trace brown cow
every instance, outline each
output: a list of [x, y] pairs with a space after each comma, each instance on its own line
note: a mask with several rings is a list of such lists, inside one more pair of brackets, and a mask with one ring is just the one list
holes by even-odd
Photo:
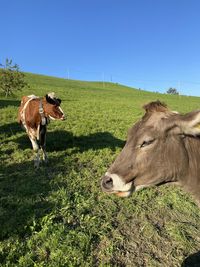
[[144, 108], [146, 112], [142, 119], [135, 124], [128, 132], [127, 142], [121, 152], [102, 178], [101, 182], [102, 190], [108, 193], [114, 193], [122, 197], [128, 196], [133, 192], [143, 188], [166, 183], [174, 183], [179, 185], [192, 194], [200, 205], [200, 110], [194, 111], [183, 115], [170, 111], [164, 103], [158, 101], [147, 104]]
[[50, 93], [45, 96], [46, 97], [40, 98], [34, 95], [27, 96], [23, 96], [21, 102], [18, 113], [18, 121], [25, 129], [27, 133], [32, 144], [33, 149], [36, 154], [34, 166], [38, 168], [40, 161], [39, 152], [39, 148], [41, 148], [44, 162], [48, 161], [47, 160], [46, 149], [46, 134], [47, 124], [49, 123], [50, 119], [54, 120], [58, 119], [59, 120], [64, 120], [64, 114], [61, 108], [60, 109], [61, 100], [55, 97], [55, 93]]

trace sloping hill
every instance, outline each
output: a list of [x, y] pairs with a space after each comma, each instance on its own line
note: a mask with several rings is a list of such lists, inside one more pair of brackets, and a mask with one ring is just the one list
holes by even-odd
[[[142, 266], [150, 267], [155, 266], [193, 266], [183, 264], [186, 257], [200, 250], [199, 232], [200, 228], [200, 212], [189, 196], [173, 186], [165, 186], [143, 190], [126, 199], [121, 199], [103, 194], [100, 188], [100, 178], [122, 148], [128, 128], [143, 114], [142, 106], [147, 102], [159, 99], [165, 102], [174, 110], [185, 112], [199, 108], [200, 98], [192, 97], [163, 95], [139, 90], [111, 83], [75, 81], [27, 73], [26, 78], [30, 85], [28, 89], [17, 93], [16, 97], [8, 99], [1, 97], [0, 102], [0, 150], [0, 202], [0, 265], [5, 266]], [[22, 95], [33, 94], [42, 96], [51, 91], [55, 92], [62, 100], [62, 107], [67, 117], [66, 121], [62, 122], [53, 121], [48, 128], [47, 141], [47, 150], [49, 158], [48, 166], [42, 165], [39, 170], [34, 170], [33, 166], [31, 145], [26, 135], [16, 123], [17, 109]]]

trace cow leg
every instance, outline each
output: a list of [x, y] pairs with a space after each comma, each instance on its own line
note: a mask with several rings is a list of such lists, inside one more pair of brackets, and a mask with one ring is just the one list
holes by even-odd
[[40, 161], [39, 152], [39, 146], [38, 146], [36, 138], [34, 138], [29, 135], [29, 137], [30, 141], [31, 141], [35, 156], [34, 163], [34, 165], [37, 169], [39, 166]]
[[48, 159], [46, 151], [46, 145], [42, 146], [41, 145], [42, 155], [43, 160], [46, 164], [48, 161]]
[[46, 164], [48, 161], [46, 150], [46, 125], [40, 125], [39, 138], [40, 147], [42, 152], [42, 153], [43, 160]]

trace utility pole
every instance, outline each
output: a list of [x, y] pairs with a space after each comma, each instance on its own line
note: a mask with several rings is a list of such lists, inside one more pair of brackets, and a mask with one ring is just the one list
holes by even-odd
[[105, 87], [105, 76], [103, 71], [102, 76], [103, 88]]
[[179, 79], [178, 84], [178, 91], [180, 95], [181, 87], [181, 81]]

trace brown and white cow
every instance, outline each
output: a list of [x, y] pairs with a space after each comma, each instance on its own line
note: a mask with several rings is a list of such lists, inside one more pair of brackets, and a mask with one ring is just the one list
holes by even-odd
[[121, 152], [102, 178], [101, 185], [103, 191], [109, 193], [113, 193], [123, 197], [128, 196], [133, 192], [143, 188], [166, 183], [175, 183], [181, 186], [195, 197], [199, 205], [200, 203], [200, 110], [193, 111], [183, 115], [177, 113], [169, 110], [165, 104], [158, 101], [154, 101], [144, 106], [146, 112], [142, 119], [135, 124], [128, 132], [126, 143]]
[[18, 113], [18, 121], [25, 129], [32, 144], [33, 149], [36, 154], [34, 166], [38, 167], [40, 162], [39, 151], [41, 148], [43, 159], [46, 163], [47, 159], [46, 150], [46, 138], [47, 124], [49, 123], [50, 119], [55, 120], [64, 120], [64, 114], [60, 106], [61, 100], [57, 98], [54, 93], [50, 93], [45, 96], [46, 97], [40, 98], [34, 95], [27, 96], [23, 96], [21, 102]]

